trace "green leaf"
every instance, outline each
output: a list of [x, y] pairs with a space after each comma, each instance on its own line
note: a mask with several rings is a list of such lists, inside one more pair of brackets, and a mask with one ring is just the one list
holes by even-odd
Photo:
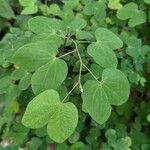
[[19, 83], [19, 89], [21, 90], [25, 90], [30, 86], [32, 74], [28, 73], [24, 76], [23, 76]]
[[45, 65], [44, 65], [37, 70], [33, 75], [31, 81], [32, 88], [35, 94], [40, 94], [38, 93], [45, 91], [43, 90], [52, 89], [57, 89], [62, 83], [65, 79], [67, 75], [68, 71], [67, 65], [63, 60], [59, 59], [54, 59], [56, 60], [51, 61]]
[[74, 131], [76, 127], [78, 119], [78, 113], [76, 107], [71, 103], [70, 102], [66, 103], [62, 103], [59, 98], [59, 94], [56, 91], [52, 90], [47, 90], [45, 91], [34, 98], [28, 105], [22, 120], [22, 123], [29, 128], [40, 128], [44, 126], [48, 123], [47, 130], [48, 134], [52, 140], [57, 141], [55, 142], [61, 143], [65, 141]]
[[127, 101], [129, 94], [129, 84], [127, 79], [124, 74], [120, 71], [114, 68], [108, 68], [104, 70], [102, 74], [102, 79], [101, 81], [95, 80], [88, 80], [83, 87], [83, 91], [82, 96], [83, 100], [83, 104], [88, 112], [94, 120], [101, 124], [102, 124], [107, 120], [111, 113], [111, 104], [116, 105], [120, 105]]
[[30, 14], [34, 14], [38, 11], [38, 7], [37, 6], [33, 4], [34, 5], [31, 5], [27, 7], [26, 7], [22, 10], [21, 14], [25, 15]]
[[7, 0], [0, 0], [0, 16], [7, 19], [15, 18], [15, 17], [14, 13]]
[[145, 12], [141, 11], [138, 11], [134, 17], [131, 17], [133, 18], [129, 20], [128, 25], [131, 27], [133, 27], [140, 24], [144, 23], [146, 20], [146, 16]]
[[150, 4], [150, 0], [144, 0], [145, 3]]
[[78, 119], [78, 113], [76, 108], [73, 103], [67, 102], [69, 103], [64, 103], [66, 104], [61, 103], [58, 105], [56, 113], [54, 113], [50, 120], [49, 120], [47, 128], [48, 134], [53, 140], [59, 143], [61, 143], [65, 140], [72, 134], [76, 127]]
[[132, 2], [128, 3], [121, 8], [117, 11], [117, 17], [122, 20], [126, 20], [129, 19], [128, 25], [131, 27], [133, 27], [140, 24], [144, 23], [146, 20], [146, 15], [143, 11], [139, 10], [138, 9], [138, 5], [135, 3]]
[[101, 44], [93, 43], [95, 44], [90, 44], [88, 47], [87, 51], [90, 56], [93, 57], [94, 61], [98, 64], [104, 68], [111, 67], [117, 67], [118, 62], [117, 59], [117, 58], [113, 50], [108, 47], [104, 46], [99, 45]]
[[96, 40], [97, 38], [97, 43], [101, 45], [102, 46], [106, 46], [110, 48], [111, 49], [118, 49], [122, 47], [123, 45], [123, 43], [119, 37], [111, 31], [105, 28], [98, 28], [95, 32]]
[[28, 105], [25, 112], [23, 117], [22, 122], [26, 127], [31, 128], [40, 128], [46, 125], [48, 122], [54, 111], [56, 111], [56, 107], [59, 103], [59, 96], [57, 92], [53, 90], [46, 90], [31, 100]]
[[37, 34], [42, 33], [47, 33], [56, 34], [56, 31], [61, 29], [61, 21], [57, 19], [52, 19], [42, 16], [37, 16], [33, 18], [32, 18], [28, 21], [29, 29], [33, 32]]
[[11, 83], [11, 80], [9, 76], [6, 76], [0, 79], [0, 94], [6, 93], [7, 90]]
[[25, 45], [18, 50], [14, 55], [13, 60], [14, 64], [15, 64], [24, 69], [28, 71], [34, 71], [40, 67], [41, 66], [45, 64], [49, 61], [54, 59], [57, 52], [58, 46], [54, 43], [56, 42], [44, 41], [38, 42]]
[[122, 7], [122, 3], [121, 5], [120, 0], [109, 0], [108, 6], [111, 10], [112, 9], [116, 10], [121, 8]]
[[87, 111], [94, 120], [99, 123], [102, 124], [108, 119], [111, 113], [111, 106], [107, 98], [107, 94], [106, 96], [105, 92], [100, 84], [96, 81], [92, 80], [88, 80], [85, 84], [84, 83], [82, 96], [83, 102], [83, 104], [85, 107]]
[[35, 0], [19, 0], [19, 3], [23, 6], [30, 6], [30, 5], [35, 3], [37, 1]]

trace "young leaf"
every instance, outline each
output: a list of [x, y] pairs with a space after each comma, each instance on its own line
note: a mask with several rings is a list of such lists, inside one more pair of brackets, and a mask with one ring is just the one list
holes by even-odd
[[120, 105], [127, 101], [129, 94], [129, 84], [127, 79], [124, 74], [120, 71], [114, 68], [108, 68], [104, 70], [102, 74], [102, 79], [101, 81], [93, 80], [88, 80], [83, 87], [83, 91], [82, 96], [83, 100], [83, 104], [88, 112], [94, 120], [101, 124], [105, 122], [108, 118], [110, 116], [111, 110], [111, 104], [116, 105]]
[[30, 19], [28, 23], [29, 27], [29, 29], [33, 32], [37, 34], [42, 33], [51, 33], [55, 34], [57, 30], [60, 30], [61, 28], [61, 21], [57, 19], [52, 19], [42, 16], [37, 16], [35, 17]]
[[93, 43], [95, 44], [90, 44], [88, 47], [87, 51], [90, 56], [93, 57], [94, 61], [98, 64], [104, 68], [111, 67], [117, 67], [118, 62], [117, 59], [117, 58], [113, 50], [108, 47], [104, 46], [99, 45], [101, 44]]
[[61, 143], [65, 141], [74, 131], [76, 127], [78, 120], [78, 113], [76, 107], [71, 103], [70, 102], [66, 103], [62, 103], [59, 98], [59, 94], [56, 91], [52, 90], [47, 90], [45, 91], [34, 98], [28, 105], [22, 120], [22, 122], [26, 127], [31, 128], [40, 128], [44, 126], [48, 123], [47, 130], [48, 134], [50, 137], [50, 138], [59, 143]]
[[116, 10], [121, 8], [122, 7], [122, 3], [121, 5], [120, 0], [109, 0], [108, 6], [111, 10], [112, 9]]
[[68, 71], [67, 65], [63, 60], [59, 59], [54, 59], [56, 60], [51, 61], [45, 65], [39, 68], [33, 75], [31, 80], [32, 88], [35, 94], [40, 94], [38, 93], [45, 91], [43, 90], [52, 89], [57, 89], [62, 83], [65, 79], [67, 75]]
[[57, 51], [58, 47], [55, 43], [55, 42], [46, 41], [43, 41], [39, 42], [28, 44], [22, 47], [15, 53], [13, 58], [13, 62], [24, 69], [28, 71], [34, 71], [40, 67], [41, 66], [45, 64], [49, 61], [54, 59]]

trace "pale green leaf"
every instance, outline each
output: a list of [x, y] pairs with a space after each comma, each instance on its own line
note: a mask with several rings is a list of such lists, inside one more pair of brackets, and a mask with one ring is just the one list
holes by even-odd
[[14, 64], [16, 64], [24, 69], [29, 71], [33, 71], [37, 69], [41, 66], [45, 64], [49, 61], [54, 59], [57, 52], [58, 47], [54, 42], [46, 41], [40, 41], [42, 42], [38, 42], [25, 45], [18, 50], [14, 55], [13, 60]]
[[38, 11], [38, 7], [37, 6], [33, 4], [34, 5], [32, 5], [25, 7], [24, 8], [21, 13], [21, 14], [25, 15], [30, 14], [34, 14]]
[[63, 60], [59, 59], [54, 59], [56, 60], [51, 61], [45, 65], [39, 68], [33, 75], [31, 81], [32, 88], [35, 94], [38, 94], [43, 91], [49, 89], [57, 89], [62, 83], [65, 79], [67, 75], [68, 71], [67, 65]]
[[116, 10], [121, 8], [122, 7], [122, 3], [121, 5], [120, 0], [109, 0], [108, 6], [111, 10], [112, 9]]
[[37, 1], [35, 0], [19, 0], [19, 3], [23, 6], [29, 6], [35, 3]]
[[117, 58], [113, 50], [108, 47], [104, 46], [99, 45], [101, 44], [93, 43], [95, 44], [90, 44], [88, 47], [87, 51], [90, 56], [93, 57], [94, 61], [98, 64], [104, 68], [111, 67], [117, 67], [118, 62], [117, 59]]

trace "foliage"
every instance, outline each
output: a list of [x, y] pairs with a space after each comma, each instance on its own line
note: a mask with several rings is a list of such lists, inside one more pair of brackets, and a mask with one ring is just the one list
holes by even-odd
[[0, 21], [4, 24], [0, 26], [2, 34], [0, 44], [0, 116], [1, 142], [0, 149], [13, 149], [17, 150], [20, 148], [31, 150], [37, 149], [42, 150], [47, 148], [61, 150], [95, 150], [99, 149], [106, 150], [132, 150], [148, 150], [150, 147], [150, 132], [149, 128], [150, 118], [149, 85], [150, 81], [149, 77], [150, 61], [150, 48], [149, 44], [150, 4], [149, 0], [136, 1], [122, 0], [66, 0], [62, 1], [22, 0], [0, 0]]

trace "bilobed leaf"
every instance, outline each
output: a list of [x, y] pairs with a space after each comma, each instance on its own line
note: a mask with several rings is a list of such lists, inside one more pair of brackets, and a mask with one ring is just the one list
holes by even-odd
[[111, 10], [112, 9], [116, 10], [121, 8], [122, 7], [122, 3], [121, 5], [120, 0], [109, 0], [108, 6]]
[[128, 25], [131, 27], [133, 27], [143, 23], [146, 21], [146, 16], [145, 12], [144, 12], [140, 10], [138, 10], [138, 5], [135, 3], [132, 2], [128, 3], [121, 8], [117, 11], [117, 17], [122, 20], [130, 19], [129, 20]]
[[49, 89], [57, 89], [62, 83], [65, 79], [67, 75], [68, 71], [67, 65], [63, 60], [59, 59], [54, 59], [56, 60], [51, 61], [45, 65], [44, 65], [37, 70], [33, 75], [31, 80], [32, 88], [35, 94], [38, 94], [43, 91]]
[[114, 105], [120, 105], [127, 101], [129, 94], [129, 84], [127, 79], [124, 74], [120, 71], [114, 68], [108, 68], [104, 70], [102, 74], [102, 79], [101, 81], [93, 80], [88, 80], [83, 87], [82, 100], [83, 98], [83, 104], [88, 112], [94, 120], [101, 124], [105, 122], [107, 120], [111, 113], [111, 104]]
[[47, 90], [35, 97], [28, 105], [23, 117], [22, 122], [26, 127], [31, 128], [40, 128], [46, 125], [48, 122], [53, 113], [56, 111], [56, 107], [59, 103], [59, 96], [57, 92], [53, 90]]
[[133, 18], [129, 20], [128, 25], [131, 27], [133, 27], [140, 24], [144, 23], [146, 20], [146, 16], [145, 12], [141, 11], [140, 11], [136, 12], [136, 13], [134, 17], [131, 17]]
[[117, 49], [122, 47], [123, 45], [123, 43], [119, 37], [112, 32], [107, 29], [103, 28], [98, 28], [95, 32], [95, 34], [97, 42], [94, 43], [89, 45], [87, 51], [89, 55], [93, 57], [94, 61], [100, 65], [101, 66], [105, 68], [110, 67], [114, 67], [116, 68], [118, 63], [117, 58], [113, 50], [113, 49]]
[[34, 5], [31, 5], [27, 7], [26, 7], [22, 10], [21, 14], [25, 15], [30, 14], [35, 14], [38, 10], [37, 6], [33, 4]]
[[135, 12], [138, 8], [136, 3], [130, 2], [132, 3], [128, 3], [121, 8], [117, 11], [117, 17], [122, 20], [125, 20], [133, 17]]
[[99, 28], [95, 31], [95, 35], [98, 43], [101, 45], [109, 47], [111, 49], [117, 49], [122, 47], [123, 45], [123, 43], [119, 37], [111, 31], [105, 28]]
[[47, 129], [48, 134], [50, 137], [50, 138], [59, 143], [61, 143], [65, 141], [74, 131], [76, 127], [78, 120], [78, 113], [76, 108], [75, 105], [69, 102], [67, 103], [62, 103], [60, 100], [59, 95], [56, 91], [52, 90], [47, 90], [45, 91], [34, 98], [28, 105], [22, 120], [22, 122], [26, 127], [31, 128], [40, 128], [48, 124]]
[[13, 60], [14, 64], [16, 64], [24, 69], [28, 71], [34, 71], [40, 67], [41, 66], [45, 64], [49, 61], [54, 59], [57, 52], [58, 47], [55, 43], [55, 42], [46, 41], [42, 41], [40, 42], [39, 42], [28, 44], [20, 48], [14, 55]]
[[117, 59], [117, 58], [113, 50], [108, 47], [104, 46], [99, 45], [101, 44], [93, 43], [95, 44], [90, 44], [88, 47], [87, 51], [90, 56], [93, 57], [94, 61], [98, 64], [104, 68], [111, 67], [117, 67], [118, 62]]
[[64, 104], [62, 103], [59, 104], [61, 105], [58, 105], [56, 113], [54, 114], [53, 115], [49, 121], [48, 124], [47, 128], [48, 134], [53, 140], [59, 143], [61, 143], [69, 137], [73, 132], [76, 127], [78, 119], [78, 113], [76, 108], [74, 104], [69, 102], [68, 102]]
[[29, 6], [35, 3], [37, 1], [35, 0], [19, 0], [19, 3], [23, 6]]
[[109, 102], [106, 94], [101, 85], [101, 84], [94, 80], [89, 80], [84, 84], [83, 89], [83, 95], [82, 93], [83, 104], [85, 107], [87, 111], [94, 120], [101, 124], [103, 124], [109, 117], [111, 113], [111, 106]]
[[57, 30], [60, 30], [61, 28], [61, 21], [57, 19], [52, 19], [42, 16], [37, 16], [35, 17], [30, 19], [28, 23], [29, 27], [29, 29], [33, 32], [37, 34], [44, 33], [51, 33], [55, 34]]

